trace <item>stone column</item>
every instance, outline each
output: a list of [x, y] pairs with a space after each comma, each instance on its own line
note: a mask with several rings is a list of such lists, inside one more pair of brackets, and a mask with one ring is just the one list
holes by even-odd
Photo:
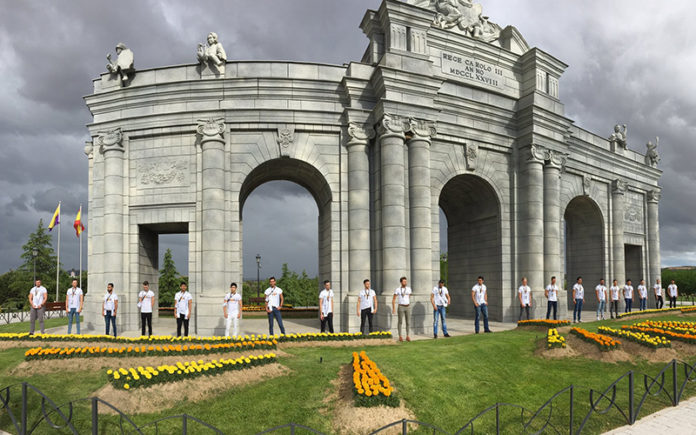
[[191, 289], [201, 294], [219, 293], [227, 288], [225, 277], [225, 259], [224, 204], [224, 136], [225, 126], [222, 119], [212, 119], [199, 122], [197, 130], [200, 137], [200, 144], [202, 151], [202, 180], [201, 245], [202, 252], [201, 265], [201, 289]]
[[[566, 161], [566, 155], [550, 150], [547, 154], [548, 160], [544, 168], [544, 202], [543, 206], [544, 226], [544, 280], [542, 285], [534, 285], [533, 289], [536, 302], [536, 306], [534, 310], [536, 318], [541, 318], [545, 315], [546, 305], [546, 300], [543, 295], [545, 286], [550, 283], [552, 275], [557, 277], [557, 283], [562, 283], [561, 258], [561, 220], [560, 197], [560, 181], [561, 173]], [[560, 318], [564, 317], [567, 311], [566, 298], [560, 298], [558, 306]], [[559, 296], [566, 294], [559, 292]]]
[[612, 267], [613, 275], [609, 281], [616, 279], [621, 287], [625, 282], [625, 257], [624, 234], [624, 213], [625, 203], [624, 196], [627, 189], [627, 184], [624, 180], [617, 179], [612, 182]]
[[[120, 128], [99, 134], [97, 141], [100, 153], [104, 155], [104, 215], [103, 219], [104, 241], [103, 275], [106, 282], [114, 283], [114, 291], [119, 297], [119, 306], [117, 312], [117, 327], [120, 333], [137, 325], [136, 314], [132, 309], [134, 305], [133, 300], [130, 296], [124, 276], [124, 203], [123, 199], [124, 173], [124, 153], [123, 138]], [[106, 289], [105, 284], [97, 283], [105, 288], [97, 288], [97, 294], [101, 296]]]
[[409, 208], [410, 228], [411, 287], [415, 296], [412, 302], [412, 320], [415, 333], [423, 333], [425, 329], [426, 318], [430, 319], [431, 307], [429, 301], [433, 278], [432, 269], [432, 245], [431, 236], [432, 218], [431, 207], [432, 201], [430, 177], [430, 151], [431, 139], [436, 133], [435, 123], [431, 121], [410, 119], [410, 129], [411, 137], [408, 143]]
[[348, 298], [348, 327], [350, 332], [356, 332], [359, 327], [360, 319], [353, 314], [357, 303], [358, 292], [363, 288], [363, 279], [370, 279], [371, 266], [370, 237], [370, 181], [368, 151], [369, 142], [375, 135], [374, 128], [351, 123], [348, 128], [349, 139], [347, 144], [348, 156], [348, 202], [349, 248], [349, 287], [347, 292]]
[[[659, 201], [661, 197], [661, 192], [657, 190], [648, 191], [647, 198], [648, 202], [647, 206], [648, 220], [648, 238], [649, 260], [649, 267], [648, 269], [650, 282], [645, 284], [650, 290], [655, 283], [657, 278], [661, 278], [661, 265], [660, 248], [659, 225]], [[653, 294], [651, 290], [648, 294]]]
[[[527, 159], [522, 169], [520, 183], [522, 187], [522, 201], [519, 208], [521, 217], [518, 253], [520, 258], [518, 275], [514, 277], [515, 283], [514, 289], [518, 289], [523, 275], [528, 278], [529, 285], [536, 289], [545, 284], [544, 268], [544, 164], [546, 157], [546, 151], [532, 143], [528, 151]], [[515, 318], [519, 308], [516, 290], [513, 303]], [[539, 299], [539, 292], [535, 292], [537, 303]], [[538, 303], [535, 306], [535, 315], [537, 315], [536, 310], [540, 308]]]

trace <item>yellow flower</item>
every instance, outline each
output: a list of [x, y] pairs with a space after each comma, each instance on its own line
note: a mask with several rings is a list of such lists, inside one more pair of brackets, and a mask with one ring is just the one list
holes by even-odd
[[124, 384], [123, 388], [127, 390], [131, 389], [130, 388], [129, 384], [125, 383], [127, 384]]

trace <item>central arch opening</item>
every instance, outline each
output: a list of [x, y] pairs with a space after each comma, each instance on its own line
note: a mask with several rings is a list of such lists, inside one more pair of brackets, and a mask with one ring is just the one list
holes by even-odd
[[448, 275], [447, 284], [452, 296], [452, 304], [448, 310], [451, 315], [467, 317], [474, 317], [474, 308], [471, 296], [471, 289], [480, 275], [484, 277], [488, 291], [489, 305], [489, 314], [492, 320], [501, 321], [503, 313], [502, 296], [502, 270], [500, 208], [495, 191], [490, 184], [478, 176], [467, 174], [454, 177], [443, 188], [439, 198], [439, 205], [447, 222], [440, 222], [447, 227], [447, 267]]

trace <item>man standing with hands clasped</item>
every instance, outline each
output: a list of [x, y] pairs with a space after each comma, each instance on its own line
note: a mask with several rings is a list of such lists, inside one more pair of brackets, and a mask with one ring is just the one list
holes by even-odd
[[181, 336], [181, 329], [183, 324], [184, 330], [184, 336], [189, 336], [189, 325], [190, 315], [192, 311], [192, 295], [187, 290], [187, 286], [186, 282], [181, 282], [180, 287], [180, 291], [175, 296], [175, 315], [177, 323], [177, 336]]
[[483, 276], [479, 276], [477, 280], [477, 284], [472, 287], [472, 297], [475, 307], [475, 333], [479, 334], [479, 320], [482, 314], [483, 316], [484, 333], [489, 333], [493, 332], [489, 329], [488, 320], [487, 297], [487, 289], [485, 285]]
[[37, 279], [35, 282], [35, 286], [31, 289], [28, 297], [30, 305], [30, 330], [29, 335], [34, 334], [36, 320], [39, 319], [41, 333], [43, 334], [45, 330], [44, 325], [44, 321], [45, 305], [47, 301], [47, 291], [41, 284], [41, 280]]
[[365, 335], [365, 329], [366, 319], [369, 324], [368, 334], [373, 332], [373, 315], [376, 313], [378, 304], [375, 291], [370, 286], [370, 279], [364, 279], [364, 289], [361, 290], [358, 298], [357, 311], [357, 316], [361, 318], [360, 328], [360, 332]]
[[444, 280], [440, 279], [437, 286], [433, 288], [431, 295], [431, 302], [434, 312], [434, 319], [433, 326], [435, 339], [437, 338], [438, 328], [438, 319], [441, 318], [442, 324], [442, 329], [444, 337], [450, 337], [447, 331], [446, 320], [446, 308], [451, 302], [450, 296], [448, 290], [444, 285]]
[[400, 287], [395, 289], [392, 301], [392, 313], [393, 315], [397, 314], [397, 310], [395, 305], [398, 296], [398, 322], [399, 341], [403, 341], [402, 334], [402, 324], [405, 319], [406, 333], [406, 341], [411, 342], [409, 333], [410, 327], [410, 311], [409, 307], [410, 303], [410, 296], [412, 292], [411, 288], [407, 286], [407, 277], [400, 277]]
[[117, 336], [116, 317], [119, 303], [118, 302], [118, 297], [114, 291], [114, 283], [108, 283], [107, 288], [107, 292], [104, 296], [102, 307], [102, 312], [105, 319], [105, 334], [109, 336], [110, 326], [111, 324], [113, 327], [113, 334], [115, 338]]
[[645, 280], [641, 279], [637, 288], [639, 294], [640, 302], [640, 306], [639, 311], [643, 311], [647, 309], [647, 305], [648, 291], [645, 285]]
[[618, 281], [614, 278], [612, 287], [610, 289], [611, 299], [610, 308], [610, 312], [611, 318], [616, 318], [617, 320], [619, 316], [618, 312], [618, 308], [620, 295], [620, 288], [618, 285]]
[[84, 297], [81, 289], [77, 287], [78, 281], [77, 279], [72, 279], [72, 287], [67, 290], [66, 299], [66, 311], [68, 314], [68, 335], [71, 335], [73, 320], [76, 320], [76, 329], [78, 336], [80, 333], [80, 315], [83, 308]]
[[239, 319], [241, 318], [242, 310], [242, 296], [237, 293], [237, 284], [233, 282], [230, 286], [230, 292], [225, 295], [223, 303], [223, 313], [225, 320], [225, 337], [230, 337], [230, 327], [233, 326], [233, 336], [236, 337], [239, 335]]
[[138, 299], [138, 306], [141, 312], [141, 335], [145, 337], [146, 331], [146, 324], [148, 336], [152, 336], [152, 317], [155, 293], [149, 289], [149, 282], [147, 281], [142, 282], [143, 290], [139, 292]]
[[575, 284], [572, 289], [572, 294], [574, 302], [573, 322], [576, 322], [577, 317], [577, 322], [582, 323], [581, 319], [581, 315], [584, 298], [584, 288], [582, 285], [582, 277], [578, 277]]
[[604, 314], [606, 306], [607, 292], [607, 288], [605, 285], [605, 280], [600, 278], [600, 283], [596, 286], [595, 290], [598, 303], [597, 314], [597, 320], [604, 320], [605, 316]]
[[320, 292], [319, 297], [321, 328], [321, 332], [324, 333], [328, 323], [328, 329], [330, 333], [334, 333], [333, 320], [333, 309], [334, 293], [331, 288], [331, 284], [329, 280], [324, 280], [324, 289]]
[[633, 297], [634, 289], [632, 285], [632, 280], [628, 279], [623, 289], [625, 302], [625, 312], [631, 312], [632, 310], [632, 301]]
[[285, 334], [285, 329], [283, 325], [282, 316], [280, 310], [284, 302], [283, 291], [278, 287], [276, 287], [276, 281], [275, 277], [271, 277], [269, 280], [270, 287], [265, 290], [265, 294], [266, 310], [268, 315], [269, 327], [269, 335], [274, 335], [274, 318], [276, 319], [282, 334]]
[[661, 281], [658, 277], [654, 286], [654, 290], [656, 302], [656, 309], [660, 309], [663, 307], [664, 303], [663, 294], [664, 294], [664, 290], [661, 285]]
[[669, 303], [669, 307], [672, 308], [676, 308], [677, 305], [678, 289], [677, 285], [675, 284], [675, 280], [671, 280], [671, 282], [669, 286], [668, 287], [668, 295], [670, 300]]
[[551, 312], [553, 309], [553, 320], [557, 320], [558, 288], [556, 284], [556, 277], [552, 275], [551, 279], [551, 283], [546, 287], [545, 291], [545, 295], [548, 300], [547, 307], [546, 319], [549, 320]]
[[531, 290], [527, 283], [528, 281], [526, 277], [522, 277], [522, 284], [518, 290], [518, 297], [520, 304], [520, 311], [518, 320], [522, 320], [523, 311], [526, 311], [526, 317], [528, 321], [530, 318], [531, 296]]

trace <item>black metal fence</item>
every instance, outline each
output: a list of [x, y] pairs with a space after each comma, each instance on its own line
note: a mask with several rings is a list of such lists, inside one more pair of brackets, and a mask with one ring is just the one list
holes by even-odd
[[[603, 416], [614, 410], [622, 423], [633, 425], [638, 418], [648, 399], [656, 399], [659, 403], [653, 403], [653, 409], [666, 405], [677, 406], [690, 383], [696, 381], [696, 366], [682, 361], [674, 360], [667, 364], [654, 376], [628, 371], [603, 390], [598, 390], [571, 385], [555, 393], [539, 409], [531, 410], [515, 404], [497, 403], [485, 409], [457, 430], [453, 434], [496, 433], [534, 434], [555, 433], [580, 434], [587, 430], [589, 421], [594, 417]], [[187, 414], [166, 417], [139, 426], [128, 416], [111, 404], [96, 397], [79, 399], [58, 405], [32, 384], [24, 382], [0, 389], [0, 428], [7, 430], [13, 429], [20, 435], [25, 435], [49, 430], [76, 434], [91, 433], [95, 435], [102, 433], [169, 434], [209, 433], [224, 434], [222, 430]], [[372, 432], [372, 434], [398, 431], [403, 434], [415, 431], [420, 433], [447, 434], [451, 433], [428, 423], [412, 420], [397, 420]], [[268, 429], [258, 434], [275, 433], [304, 433], [323, 434], [318, 430], [295, 423], [290, 423]], [[106, 408], [107, 413], [100, 413], [101, 408]]]

